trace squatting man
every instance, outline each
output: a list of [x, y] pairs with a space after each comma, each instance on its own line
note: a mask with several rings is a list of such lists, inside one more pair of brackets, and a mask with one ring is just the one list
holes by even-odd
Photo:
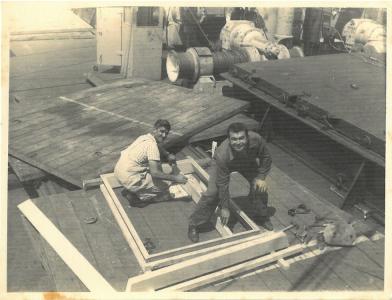
[[187, 178], [181, 174], [174, 175], [164, 173], [162, 169], [162, 161], [167, 161], [171, 164], [175, 163], [176, 159], [174, 155], [167, 152], [162, 146], [162, 144], [170, 132], [171, 126], [167, 120], [160, 119], [155, 122], [152, 132], [138, 137], [129, 147], [122, 151], [114, 170], [114, 175], [124, 187], [121, 193], [129, 202], [131, 206], [141, 207], [146, 206], [149, 202], [158, 200], [162, 201], [170, 199], [169, 186], [168, 182], [173, 182], [183, 184], [187, 182]]
[[[208, 223], [218, 206], [222, 223], [226, 225], [230, 216], [230, 198], [229, 189], [230, 173], [239, 172], [252, 185], [248, 197], [252, 204], [256, 222], [269, 230], [274, 230], [269, 220], [267, 205], [268, 199], [266, 177], [270, 170], [272, 161], [264, 140], [256, 132], [249, 132], [243, 123], [234, 123], [229, 126], [227, 133], [227, 138], [216, 150], [209, 169], [209, 178], [208, 187], [197, 204], [194, 211], [190, 217], [188, 232], [189, 239], [193, 242], [199, 242], [199, 230], [200, 226]], [[167, 152], [161, 145], [169, 133], [171, 128], [170, 123], [166, 120], [159, 119], [155, 123], [152, 132], [139, 137], [127, 148], [121, 152], [121, 156], [115, 167], [114, 173], [116, 177], [124, 187], [121, 193], [129, 202], [131, 206], [142, 207], [153, 201], [170, 200], [169, 186], [168, 182], [186, 184], [187, 178], [181, 174], [167, 174], [162, 171], [162, 160], [175, 165], [175, 156]]]
[[227, 225], [230, 215], [230, 199], [229, 188], [230, 174], [233, 172], [239, 172], [250, 184], [250, 192], [247, 198], [252, 203], [254, 217], [256, 222], [268, 230], [274, 230], [269, 218], [267, 184], [265, 180], [271, 168], [272, 160], [268, 150], [262, 137], [258, 134], [254, 132], [249, 132], [244, 124], [240, 123], [232, 123], [228, 128], [227, 133], [227, 137], [216, 150], [210, 166], [208, 187], [206, 191], [198, 202], [194, 211], [190, 217], [188, 232], [189, 239], [193, 242], [199, 242], [199, 233], [198, 228], [202, 225], [208, 223], [218, 205], [220, 211], [220, 215], [223, 225]]

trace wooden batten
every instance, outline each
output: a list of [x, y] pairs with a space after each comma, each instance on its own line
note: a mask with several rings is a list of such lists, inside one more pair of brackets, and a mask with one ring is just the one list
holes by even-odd
[[100, 185], [101, 192], [102, 192], [113, 214], [113, 215], [117, 222], [122, 232], [124, 237], [136, 258], [142, 270], [145, 271], [148, 269], [144, 258], [134, 238], [130, 232], [129, 229], [123, 219], [112, 199], [105, 185], [104, 184]]
[[249, 259], [256, 258], [274, 251], [288, 247], [288, 240], [286, 234], [282, 232], [271, 233], [264, 237], [236, 245], [201, 256], [189, 260], [138, 276], [129, 279], [127, 286], [126, 291], [151, 291], [158, 290], [165, 287], [220, 269], [231, 266]]
[[[110, 180], [113, 180], [114, 176], [111, 174], [108, 175], [106, 173], [105, 175], [101, 175], [101, 177], [113, 202], [123, 221], [126, 225], [137, 246], [137, 247], [144, 258], [145, 260], [149, 255], [145, 248], [143, 243], [140, 239], [132, 223], [128, 217], [120, 202], [114, 192], [111, 186]], [[135, 250], [136, 252], [136, 247]]]
[[55, 251], [64, 261], [66, 264], [91, 292], [115, 292], [114, 288], [102, 276], [91, 264], [57, 228], [35, 205], [31, 200], [27, 200], [18, 205], [18, 207], [25, 216]]
[[282, 262], [280, 261], [285, 261], [288, 266], [289, 264], [283, 259], [286, 257], [301, 253], [306, 247], [302, 244], [297, 244], [276, 252], [274, 251], [267, 255], [248, 261], [244, 262], [228, 268], [189, 280], [169, 287], [159, 291], [172, 292], [187, 291], [204, 286], [211, 283], [246, 272], [253, 270], [274, 262], [275, 261]]

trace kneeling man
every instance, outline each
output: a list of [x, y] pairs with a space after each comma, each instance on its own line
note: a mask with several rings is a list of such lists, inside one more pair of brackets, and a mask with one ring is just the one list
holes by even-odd
[[197, 204], [194, 212], [190, 217], [188, 232], [189, 239], [193, 242], [198, 242], [199, 238], [198, 226], [208, 223], [218, 205], [220, 209], [221, 222], [226, 225], [230, 216], [230, 212], [229, 208], [230, 202], [229, 188], [230, 172], [238, 172], [248, 180], [251, 186], [250, 193], [248, 197], [252, 203], [256, 218], [256, 222], [260, 224], [268, 230], [273, 230], [267, 211], [267, 205], [268, 199], [266, 178], [271, 168], [272, 160], [265, 143], [264, 139], [258, 134], [254, 132], [249, 132], [244, 124], [240, 123], [233, 123], [228, 127], [227, 138], [216, 150], [211, 165], [209, 172], [209, 180], [207, 189]]
[[170, 123], [166, 120], [160, 119], [155, 122], [152, 132], [138, 137], [130, 146], [121, 152], [120, 158], [115, 167], [114, 172], [115, 176], [124, 187], [122, 195], [128, 199], [131, 205], [140, 207], [144, 206], [151, 200], [165, 200], [171, 197], [168, 190], [169, 186], [165, 181], [170, 181], [178, 183], [186, 183], [187, 179], [184, 175], [179, 174], [177, 175], [167, 174], [162, 171], [161, 161], [161, 157], [171, 163], [175, 163], [175, 156], [167, 152], [161, 145], [169, 133], [171, 128]]

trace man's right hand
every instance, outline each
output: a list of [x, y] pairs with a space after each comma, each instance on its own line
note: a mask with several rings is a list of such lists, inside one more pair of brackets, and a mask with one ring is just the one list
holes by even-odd
[[230, 215], [230, 213], [229, 209], [225, 208], [222, 208], [220, 212], [220, 214], [221, 222], [223, 226], [227, 225]]
[[181, 174], [176, 175], [174, 177], [174, 181], [181, 184], [185, 184], [187, 181], [188, 180], [187, 177]]

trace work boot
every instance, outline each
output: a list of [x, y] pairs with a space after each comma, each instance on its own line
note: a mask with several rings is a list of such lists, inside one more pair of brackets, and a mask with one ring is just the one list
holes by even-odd
[[273, 231], [274, 230], [273, 225], [268, 217], [261, 225], [263, 227], [267, 230], [269, 231]]
[[260, 226], [264, 227], [265, 229], [269, 231], [273, 231], [273, 224], [271, 222], [269, 217], [261, 216], [257, 216], [259, 217], [255, 218], [255, 223]]
[[199, 233], [196, 226], [192, 225], [189, 225], [188, 230], [188, 238], [194, 243], [200, 242], [199, 241]]
[[148, 205], [149, 203], [146, 201], [141, 201], [136, 194], [131, 192], [124, 188], [121, 192], [121, 195], [128, 200], [129, 205], [132, 207], [142, 208]]

